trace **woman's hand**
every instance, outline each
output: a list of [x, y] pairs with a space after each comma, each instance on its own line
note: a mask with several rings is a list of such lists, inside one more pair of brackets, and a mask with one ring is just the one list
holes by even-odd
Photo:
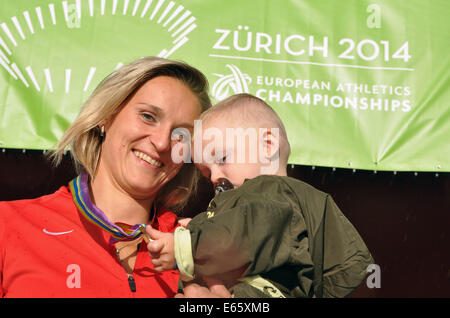
[[176, 294], [174, 298], [230, 298], [231, 295], [227, 288], [218, 280], [212, 278], [204, 277], [203, 276], [203, 280], [207, 283], [208, 287], [201, 286], [195, 283], [187, 284], [183, 289], [184, 294]]

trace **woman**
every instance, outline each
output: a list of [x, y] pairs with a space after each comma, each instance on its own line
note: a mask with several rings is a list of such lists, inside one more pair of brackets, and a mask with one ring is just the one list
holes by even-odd
[[79, 116], [64, 134], [52, 156], [56, 164], [60, 161], [65, 150], [70, 146], [71, 153], [80, 175], [55, 193], [35, 199], [0, 203], [0, 258], [1, 281], [0, 294], [4, 297], [174, 297], [178, 283], [178, 272], [172, 271], [161, 274], [154, 270], [145, 244], [140, 244], [143, 238], [138, 224], [149, 224], [165, 232], [172, 232], [177, 225], [177, 217], [171, 210], [179, 209], [185, 204], [196, 183], [195, 166], [172, 162], [171, 149], [183, 137], [173, 134], [175, 128], [184, 128], [192, 131], [194, 119], [210, 106], [207, 80], [201, 72], [183, 63], [157, 58], [142, 58], [117, 70], [102, 81], [82, 108]]

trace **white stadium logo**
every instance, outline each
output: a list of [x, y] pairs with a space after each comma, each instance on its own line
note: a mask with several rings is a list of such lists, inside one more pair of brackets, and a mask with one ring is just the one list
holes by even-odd
[[[34, 86], [39, 93], [45, 86], [46, 92], [53, 93], [58, 82], [64, 83], [64, 91], [68, 94], [71, 87], [72, 68], [56, 71], [47, 66], [42, 69], [37, 69], [32, 65], [22, 65], [14, 60], [21, 60], [15, 56], [22, 42], [29, 40], [33, 35], [51, 27], [60, 27], [61, 21], [66, 29], [83, 29], [83, 19], [100, 19], [107, 15], [116, 19], [123, 17], [136, 17], [136, 25], [145, 22], [149, 22], [159, 26], [167, 31], [169, 37], [173, 39], [170, 45], [159, 49], [159, 54], [148, 52], [152, 55], [167, 58], [190, 39], [186, 36], [198, 26], [193, 22], [197, 19], [187, 9], [173, 1], [167, 2], [163, 0], [154, 1], [150, 0], [103, 0], [99, 1], [89, 0], [76, 0], [51, 3], [28, 10], [9, 18], [1, 17], [4, 22], [0, 23], [0, 66], [6, 70], [14, 80], [19, 80], [28, 88]], [[89, 89], [98, 66], [91, 66], [85, 76], [82, 87], [85, 92]], [[111, 66], [111, 70], [124, 64], [118, 59], [115, 64]], [[63, 75], [64, 79], [55, 77]], [[79, 67], [75, 70], [79, 71]]]
[[[248, 83], [251, 83], [251, 79], [249, 75], [242, 73], [242, 71], [234, 65], [230, 64], [225, 65], [232, 73], [227, 75], [217, 74], [213, 74], [219, 77], [219, 78], [214, 84], [212, 88], [212, 94], [215, 99], [220, 101], [224, 99], [233, 93], [235, 94], [240, 93], [249, 93]], [[231, 88], [232, 93], [229, 92]]]

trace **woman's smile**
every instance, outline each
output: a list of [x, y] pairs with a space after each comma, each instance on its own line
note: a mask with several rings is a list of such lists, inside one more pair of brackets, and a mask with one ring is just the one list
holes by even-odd
[[163, 163], [160, 161], [151, 157], [151, 156], [141, 151], [135, 150], [133, 150], [133, 152], [137, 158], [146, 163], [150, 165], [150, 167], [155, 169], [159, 168], [163, 166]]

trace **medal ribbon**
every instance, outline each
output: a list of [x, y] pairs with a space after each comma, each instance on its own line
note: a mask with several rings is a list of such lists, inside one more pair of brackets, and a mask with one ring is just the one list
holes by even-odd
[[[72, 180], [69, 184], [74, 201], [80, 212], [86, 219], [110, 233], [112, 242], [123, 241], [131, 241], [137, 239], [142, 234], [143, 234], [139, 227], [143, 225], [145, 229], [146, 224], [137, 224], [132, 226], [127, 224], [118, 222], [113, 224], [101, 210], [92, 203], [89, 193], [88, 180], [88, 173], [83, 173]], [[155, 212], [153, 216], [154, 218], [156, 213]]]

